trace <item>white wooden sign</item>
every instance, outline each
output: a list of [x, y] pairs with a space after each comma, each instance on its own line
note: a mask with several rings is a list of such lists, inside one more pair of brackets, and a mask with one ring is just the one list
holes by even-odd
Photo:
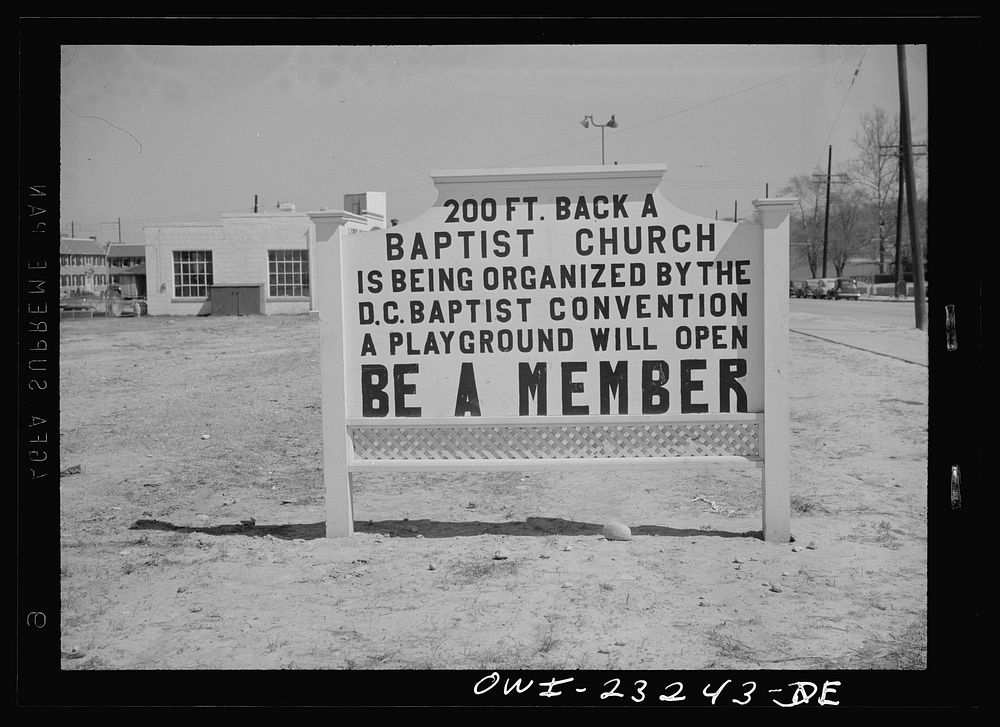
[[359, 234], [344, 233], [342, 212], [311, 213], [317, 236], [328, 536], [353, 533], [350, 474], [365, 470], [607, 468], [748, 463], [764, 468], [763, 528], [766, 540], [789, 541], [787, 358], [788, 215], [794, 200], [757, 200], [761, 225], [703, 219], [673, 207], [659, 192], [664, 165], [442, 172], [431, 174], [440, 195], [432, 208], [410, 224]]

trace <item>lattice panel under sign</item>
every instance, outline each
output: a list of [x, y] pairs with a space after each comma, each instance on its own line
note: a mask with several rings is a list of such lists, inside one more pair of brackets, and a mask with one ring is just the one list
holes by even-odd
[[373, 461], [412, 460], [525, 460], [548, 459], [596, 459], [690, 456], [758, 456], [758, 425], [754, 422], [713, 422], [696, 424], [686, 423], [542, 426], [483, 426], [453, 427], [431, 426], [361, 426], [349, 427], [353, 442], [355, 459]]

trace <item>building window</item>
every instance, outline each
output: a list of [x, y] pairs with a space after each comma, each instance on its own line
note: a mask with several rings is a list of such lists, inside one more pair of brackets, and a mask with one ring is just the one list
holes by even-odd
[[303, 249], [295, 250], [268, 250], [269, 282], [269, 296], [277, 298], [284, 297], [306, 297], [310, 296], [309, 283], [309, 272], [308, 251]]
[[213, 284], [212, 256], [211, 251], [173, 251], [174, 298], [204, 298], [208, 296], [208, 287]]

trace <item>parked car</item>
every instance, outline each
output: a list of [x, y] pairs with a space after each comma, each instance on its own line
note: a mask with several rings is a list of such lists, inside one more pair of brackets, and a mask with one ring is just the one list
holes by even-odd
[[855, 281], [848, 278], [837, 278], [830, 294], [830, 298], [839, 299], [859, 300], [860, 296], [860, 291]]
[[795, 281], [789, 281], [789, 297], [797, 297], [798, 293], [798, 286]]
[[813, 290], [811, 286], [811, 281], [805, 280], [800, 282], [800, 283], [796, 290], [796, 297], [801, 298], [813, 298]]
[[820, 299], [828, 299], [833, 297], [832, 294], [837, 278], [821, 278], [809, 282], [813, 283], [813, 298]]

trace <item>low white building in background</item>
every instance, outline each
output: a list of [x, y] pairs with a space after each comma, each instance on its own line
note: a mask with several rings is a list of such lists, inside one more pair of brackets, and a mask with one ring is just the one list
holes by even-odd
[[[223, 215], [218, 224], [186, 224], [145, 228], [147, 310], [149, 315], [226, 315], [307, 313], [316, 309], [314, 280], [315, 250], [315, 232], [313, 223], [305, 212], [297, 212], [292, 204], [282, 203], [276, 211]], [[382, 192], [366, 192], [344, 196], [344, 226], [348, 233], [386, 228], [386, 195]]]

